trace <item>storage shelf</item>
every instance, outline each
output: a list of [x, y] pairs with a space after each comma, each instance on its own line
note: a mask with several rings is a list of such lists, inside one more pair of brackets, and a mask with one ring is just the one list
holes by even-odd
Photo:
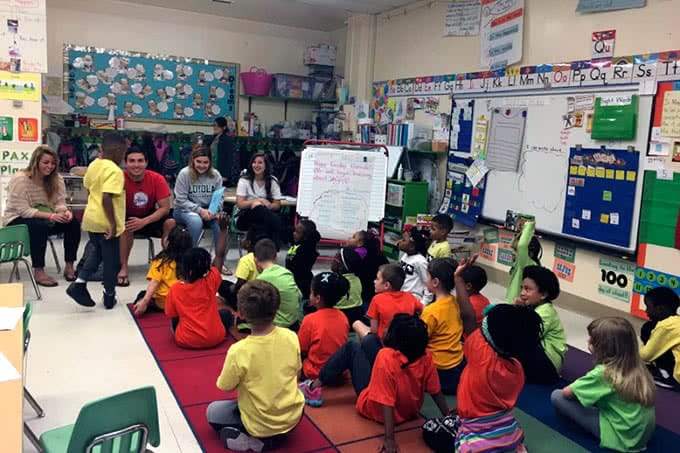
[[268, 100], [274, 102], [291, 102], [295, 103], [317, 105], [325, 103], [336, 103], [335, 99], [324, 100], [320, 100], [306, 99], [285, 97], [273, 96], [267, 96], [253, 95], [241, 94], [240, 97], [243, 98], [261, 100]]

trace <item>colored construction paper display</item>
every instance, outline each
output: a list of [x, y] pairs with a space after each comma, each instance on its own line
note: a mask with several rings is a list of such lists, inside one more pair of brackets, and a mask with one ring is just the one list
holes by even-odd
[[653, 244], [665, 247], [676, 247], [676, 234], [680, 209], [680, 199], [677, 195], [680, 191], [680, 173], [675, 173], [672, 180], [658, 179], [656, 171], [645, 171], [639, 237], [641, 243]]
[[452, 109], [450, 133], [449, 150], [470, 153], [472, 145], [472, 139], [474, 120], [474, 99], [467, 101], [454, 101], [452, 105]]
[[563, 225], [563, 233], [579, 237], [622, 247], [629, 247], [634, 214], [635, 196], [640, 156], [638, 152], [622, 150], [571, 148]]
[[114, 115], [136, 120], [148, 120], [181, 121], [189, 123], [210, 123], [217, 117], [229, 116], [236, 119], [236, 97], [238, 93], [239, 64], [179, 57], [161, 56], [143, 53], [66, 45], [64, 51], [64, 80], [66, 101], [80, 113], [107, 116], [112, 108]]
[[633, 291], [638, 294], [644, 295], [650, 290], [656, 287], [667, 287], [673, 290], [676, 294], [680, 296], [680, 276], [673, 275], [650, 269], [642, 267], [638, 267], [635, 272], [635, 278]]
[[465, 225], [472, 228], [477, 224], [477, 220], [481, 212], [484, 198], [485, 182], [485, 178], [475, 187], [467, 177], [465, 173], [468, 168], [466, 161], [451, 155], [450, 154], [449, 159], [445, 195], [439, 210], [440, 213], [449, 214], [454, 221]]

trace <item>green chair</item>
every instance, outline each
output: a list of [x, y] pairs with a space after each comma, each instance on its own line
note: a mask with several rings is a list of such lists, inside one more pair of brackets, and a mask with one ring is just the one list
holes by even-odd
[[246, 231], [239, 230], [236, 225], [236, 223], [239, 211], [240, 211], [237, 205], [235, 204], [232, 209], [232, 212], [230, 217], [229, 224], [227, 243], [227, 254], [230, 249], [232, 241], [234, 238], [236, 239], [239, 253], [239, 258], [243, 256], [243, 252], [241, 243], [242, 239], [246, 234]]
[[143, 387], [88, 403], [81, 409], [75, 424], [47, 431], [40, 436], [40, 442], [43, 452], [48, 453], [143, 453], [147, 451], [147, 443], [157, 448], [160, 443], [160, 437], [156, 393], [154, 387]]
[[35, 280], [31, 267], [25, 257], [30, 256], [30, 245], [28, 227], [24, 224], [8, 226], [0, 229], [0, 264], [5, 263], [12, 263], [13, 267], [11, 272], [9, 282], [13, 281], [15, 275], [19, 278], [18, 262], [24, 262], [38, 299], [41, 300], [41, 292]]
[[[23, 349], [24, 353], [24, 362], [26, 359], [27, 353], [31, 338], [31, 334], [29, 326], [32, 315], [32, 302], [29, 301], [25, 304], [23, 316], [23, 335], [24, 345]], [[44, 411], [25, 386], [23, 387], [24, 397], [39, 417], [44, 417], [45, 415]], [[40, 453], [42, 450], [39, 440], [35, 434], [25, 421], [23, 424], [23, 431], [25, 435]], [[24, 366], [24, 373], [26, 369]]]

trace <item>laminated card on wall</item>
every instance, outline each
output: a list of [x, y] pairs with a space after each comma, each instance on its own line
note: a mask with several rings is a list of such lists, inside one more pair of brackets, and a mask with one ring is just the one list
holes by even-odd
[[637, 125], [638, 99], [638, 95], [613, 94], [596, 98], [591, 137], [596, 140], [631, 140], [635, 138]]
[[449, 150], [470, 153], [472, 148], [472, 144], [474, 120], [474, 100], [455, 101], [454, 99], [452, 106], [451, 125], [450, 129]]

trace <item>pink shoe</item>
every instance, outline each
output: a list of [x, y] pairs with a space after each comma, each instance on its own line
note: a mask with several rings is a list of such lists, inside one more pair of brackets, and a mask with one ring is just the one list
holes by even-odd
[[321, 387], [313, 389], [311, 388], [312, 380], [306, 380], [306, 381], [299, 383], [298, 387], [303, 394], [305, 399], [305, 403], [310, 406], [315, 407], [320, 407], [323, 403], [322, 395], [322, 391]]

